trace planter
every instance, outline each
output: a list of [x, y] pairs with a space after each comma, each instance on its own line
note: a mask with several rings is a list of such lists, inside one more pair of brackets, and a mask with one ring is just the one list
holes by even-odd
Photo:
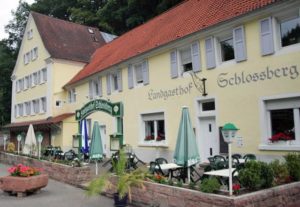
[[114, 193], [113, 197], [114, 199], [114, 206], [119, 207], [123, 207], [127, 206], [128, 200], [128, 194], [127, 194], [122, 198], [120, 200], [119, 195], [118, 193]]
[[48, 182], [48, 175], [46, 174], [43, 174], [34, 176], [26, 177], [21, 177], [9, 176], [1, 177], [0, 180], [0, 189], [1, 189], [5, 192], [12, 194], [17, 194], [18, 197], [22, 197], [28, 193], [32, 193], [37, 191], [46, 186], [47, 186]]

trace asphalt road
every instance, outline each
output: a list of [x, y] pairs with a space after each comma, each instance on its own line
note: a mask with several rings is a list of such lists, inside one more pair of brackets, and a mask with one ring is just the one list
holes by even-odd
[[[37, 194], [33, 194], [29, 196], [21, 198], [17, 198], [16, 196], [11, 196], [7, 194], [0, 190], [0, 207], [113, 207], [113, 200], [109, 198], [103, 196], [99, 196], [87, 197], [84, 190], [74, 187], [70, 185], [58, 182], [54, 180], [49, 179], [48, 185], [44, 188]], [[0, 163], [0, 176], [4, 176], [8, 174], [7, 169], [10, 167]]]

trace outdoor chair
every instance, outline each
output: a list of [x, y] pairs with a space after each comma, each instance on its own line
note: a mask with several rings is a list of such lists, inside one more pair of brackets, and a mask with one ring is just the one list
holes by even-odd
[[220, 155], [215, 155], [214, 158], [214, 162], [212, 168], [214, 170], [218, 170], [227, 168], [227, 162], [226, 158]]
[[233, 156], [231, 157], [236, 157], [237, 159], [241, 159], [242, 157], [242, 155], [237, 153], [235, 153], [231, 155]]
[[245, 162], [252, 160], [256, 160], [256, 156], [253, 154], [247, 154], [245, 155], [244, 155], [243, 159], [245, 159]]
[[197, 183], [198, 181], [202, 180], [202, 176], [200, 174], [197, 170], [197, 169], [196, 165], [192, 165], [194, 166], [190, 166], [190, 178], [193, 183]]
[[159, 164], [165, 164], [169, 162], [164, 158], [157, 158], [156, 157], [155, 162]]
[[74, 150], [70, 150], [66, 152], [65, 151], [64, 156], [65, 160], [70, 160], [68, 161], [74, 160], [77, 156], [77, 155]]

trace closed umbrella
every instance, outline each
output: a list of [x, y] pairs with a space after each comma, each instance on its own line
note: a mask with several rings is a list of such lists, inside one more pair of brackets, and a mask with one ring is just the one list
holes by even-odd
[[191, 123], [189, 115], [189, 112], [187, 107], [183, 107], [182, 112], [181, 120], [180, 122], [175, 151], [174, 155], [174, 159], [175, 163], [181, 166], [188, 168], [188, 182], [190, 182], [190, 169], [189, 167], [199, 162], [200, 158], [198, 150], [195, 136]]
[[87, 126], [86, 121], [84, 118], [81, 122], [81, 136], [82, 134], [81, 139], [81, 152], [84, 153], [88, 153], [89, 151], [88, 141], [88, 137]]
[[96, 174], [97, 176], [98, 172], [97, 160], [99, 160], [103, 158], [103, 150], [101, 136], [99, 128], [99, 125], [97, 121], [95, 121], [93, 127], [92, 137], [90, 149], [90, 159], [94, 159], [96, 163]]
[[36, 147], [37, 145], [36, 138], [32, 124], [30, 124], [26, 135], [25, 142], [23, 150], [24, 155], [25, 154], [29, 154], [37, 156], [37, 152]]

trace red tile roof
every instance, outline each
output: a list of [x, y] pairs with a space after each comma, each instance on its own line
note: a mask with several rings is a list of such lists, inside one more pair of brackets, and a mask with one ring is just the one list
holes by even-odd
[[50, 117], [46, 119], [42, 120], [31, 121], [23, 122], [11, 123], [4, 126], [2, 127], [5, 128], [15, 128], [29, 126], [31, 123], [33, 126], [42, 125], [47, 125], [56, 124], [64, 120], [65, 119], [70, 117], [74, 115], [74, 113], [67, 113], [54, 117]]
[[[89, 62], [91, 56], [95, 51], [98, 48], [102, 46], [106, 43], [98, 29], [85, 26], [62, 20], [44, 15], [35, 12], [31, 12], [31, 13], [36, 24], [44, 44], [46, 48], [50, 54], [53, 58], [63, 59], [81, 62]], [[90, 28], [94, 34], [91, 34], [88, 29]], [[94, 41], [96, 37], [97, 41]]]
[[144, 24], [128, 32], [106, 45], [98, 49], [93, 55], [90, 63], [74, 77], [68, 84], [68, 85], [76, 82], [93, 74], [106, 69], [121, 62], [145, 52], [173, 41], [216, 24], [220, 23], [238, 16], [269, 5], [280, 0], [187, 0], [170, 10], [158, 16]]

